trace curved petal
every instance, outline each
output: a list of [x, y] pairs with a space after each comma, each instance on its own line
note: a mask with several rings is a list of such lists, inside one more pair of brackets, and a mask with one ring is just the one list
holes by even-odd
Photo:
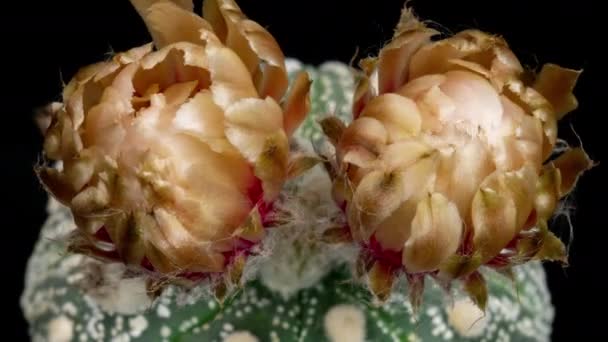
[[539, 93], [531, 87], [526, 87], [520, 80], [512, 80], [507, 83], [503, 93], [506, 97], [525, 111], [541, 121], [543, 128], [544, 135], [543, 148], [543, 159], [545, 159], [552, 153], [557, 137], [557, 119], [550, 103]]
[[204, 89], [210, 86], [210, 63], [207, 57], [205, 48], [201, 46], [185, 42], [181, 42], [167, 46], [144, 57], [141, 61], [140, 68], [136, 73], [133, 79], [133, 85], [136, 93], [140, 95], [148, 94], [151, 86], [156, 85], [163, 92], [173, 85], [177, 83], [196, 81], [198, 89]]
[[282, 111], [278, 104], [271, 98], [266, 98], [265, 100], [254, 98], [247, 98], [239, 101], [228, 107], [225, 113], [226, 132], [226, 136], [231, 143], [251, 162], [256, 162], [258, 158], [263, 151], [268, 136], [277, 132], [282, 131], [283, 123]]
[[494, 164], [486, 147], [479, 141], [472, 140], [468, 142], [463, 146], [457, 147], [453, 153], [444, 153], [442, 156], [435, 184], [435, 191], [443, 193], [446, 196], [458, 207], [460, 215], [467, 224], [470, 224], [470, 213], [471, 203], [475, 194], [483, 180], [494, 171]]
[[234, 1], [230, 0], [207, 0], [204, 4], [203, 11], [204, 17], [208, 19], [222, 41], [231, 49], [237, 53], [255, 80], [257, 91], [261, 97], [270, 96], [279, 101], [287, 88], [288, 82], [283, 53], [273, 36], [264, 28], [254, 21], [248, 20]]
[[432, 29], [426, 28], [423, 24], [419, 24], [416, 28], [404, 31], [395, 36], [389, 44], [381, 49], [378, 59], [378, 84], [379, 94], [382, 94], [394, 91], [406, 83], [408, 79], [413, 79], [417, 77], [410, 70], [410, 61], [415, 53], [425, 44], [430, 43], [430, 38], [439, 32]]
[[473, 73], [465, 71], [450, 71], [446, 73], [446, 80], [439, 86], [442, 92], [448, 96], [454, 104], [454, 110], [449, 112], [445, 111], [438, 116], [441, 121], [457, 124], [464, 129], [472, 136], [477, 136], [479, 127], [489, 135], [498, 126], [502, 119], [503, 111], [499, 95], [487, 80]]
[[369, 102], [361, 114], [361, 117], [371, 117], [380, 121], [384, 126], [388, 134], [388, 142], [394, 142], [418, 135], [421, 128], [421, 116], [415, 103], [408, 98], [395, 94], [385, 94], [374, 98]]
[[371, 236], [375, 231], [377, 226], [399, 207], [404, 199], [404, 179], [399, 173], [391, 172], [387, 173], [380, 171], [372, 171], [363, 178], [357, 187], [354, 193], [352, 202], [349, 206], [349, 223], [354, 236], [358, 237], [364, 241], [368, 241]]
[[154, 41], [157, 48], [162, 48], [173, 43], [182, 42], [188, 42], [196, 44], [202, 44], [201, 31], [204, 30], [208, 32], [212, 32], [211, 25], [190, 10], [186, 10], [171, 2], [165, 1], [159, 1], [147, 8], [142, 16]]
[[415, 273], [432, 271], [438, 269], [441, 264], [450, 256], [456, 252], [461, 241], [462, 229], [462, 222], [457, 207], [444, 196], [438, 193], [434, 193], [428, 195], [418, 203], [415, 215], [411, 224], [411, 234], [404, 246], [402, 256], [402, 261], [409, 273]]
[[209, 70], [211, 74], [211, 88], [214, 98], [214, 102], [225, 110], [230, 106], [240, 100], [246, 98], [257, 98], [258, 94], [248, 71], [243, 63], [233, 51], [218, 44], [208, 44], [206, 50], [209, 63]]
[[154, 211], [154, 219], [157, 224], [155, 229], [146, 230], [148, 240], [162, 253], [168, 256], [177, 266], [183, 270], [199, 271], [206, 272], [215, 272], [223, 270], [225, 262], [224, 257], [221, 253], [214, 252], [199, 243], [191, 236], [183, 225], [173, 214], [162, 208], [159, 208]]
[[544, 168], [538, 179], [536, 188], [535, 203], [534, 205], [536, 214], [540, 221], [548, 221], [553, 215], [561, 197], [561, 175], [559, 169], [557, 169], [551, 164], [550, 164]]
[[187, 11], [193, 11], [194, 6], [192, 0], [130, 0], [131, 3], [140, 15], [143, 17], [151, 6], [158, 3], [164, 2], [168, 2], [173, 4]]
[[495, 172], [484, 180], [473, 199], [471, 210], [473, 229], [473, 241], [475, 252], [481, 256], [482, 262], [486, 262], [499, 254], [502, 249], [515, 237], [518, 232], [517, 222], [518, 220], [517, 203], [506, 187], [506, 185], [500, 178], [504, 178], [504, 174], [499, 172]]
[[289, 151], [288, 140], [283, 131], [277, 131], [276, 133], [266, 136], [262, 149], [255, 164], [255, 175], [262, 181], [262, 185], [264, 192], [264, 200], [270, 202], [276, 199], [287, 177], [288, 167], [288, 155]]
[[379, 224], [375, 232], [375, 237], [378, 242], [384, 249], [396, 251], [401, 251], [405, 244], [411, 233], [411, 223], [416, 213], [418, 198], [411, 198], [403, 203], [384, 220]]
[[404, 171], [409, 167], [415, 163], [430, 156], [436, 152], [432, 147], [418, 140], [409, 140], [407, 141], [402, 141], [388, 145], [387, 146], [380, 156], [379, 161], [382, 168], [389, 171]]
[[337, 151], [338, 153], [338, 158], [340, 162], [349, 151], [354, 150], [364, 153], [371, 159], [375, 158], [380, 153], [387, 141], [388, 135], [384, 126], [384, 125], [374, 118], [363, 117], [356, 120], [344, 130], [339, 142]]
[[208, 91], [202, 91], [197, 94], [187, 102], [182, 105], [177, 111], [173, 120], [173, 127], [181, 131], [195, 136], [205, 142], [211, 142], [217, 139], [225, 138], [224, 131], [224, 114], [221, 108], [213, 102], [213, 95]]
[[578, 101], [572, 92], [582, 71], [563, 68], [553, 64], [545, 64], [538, 75], [533, 87], [549, 101], [553, 107], [556, 116], [558, 120], [578, 107]]
[[310, 109], [310, 96], [309, 96], [311, 81], [308, 74], [304, 70], [296, 76], [290, 91], [282, 105], [283, 111], [283, 126], [287, 136], [291, 136], [296, 130], [305, 118]]
[[564, 196], [573, 190], [580, 175], [593, 167], [593, 162], [581, 147], [568, 150], [550, 163], [560, 171], [561, 179], [560, 196]]

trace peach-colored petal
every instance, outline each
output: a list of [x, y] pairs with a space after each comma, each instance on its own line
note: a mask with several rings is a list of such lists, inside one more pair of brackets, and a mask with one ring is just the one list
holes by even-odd
[[497, 171], [485, 179], [473, 199], [471, 212], [473, 227], [473, 241], [476, 252], [480, 254], [483, 262], [490, 260], [500, 252], [515, 236], [518, 232], [519, 227], [517, 226], [518, 216], [518, 205], [512, 195], [508, 190], [504, 180], [504, 173]]
[[260, 97], [270, 96], [278, 101], [283, 97], [288, 85], [288, 79], [284, 60], [285, 58], [278, 44], [272, 35], [261, 26], [255, 22], [248, 20], [242, 22], [242, 30], [252, 50], [259, 58], [258, 67], [255, 73], [253, 74]]
[[411, 234], [404, 246], [402, 256], [402, 261], [408, 272], [413, 273], [432, 271], [438, 269], [441, 264], [450, 256], [455, 253], [460, 243], [462, 231], [462, 222], [456, 205], [444, 196], [438, 193], [428, 195], [418, 203], [415, 215], [411, 223]]
[[357, 119], [364, 108], [372, 97], [377, 95], [377, 78], [378, 74], [376, 66], [378, 58], [368, 57], [359, 61], [359, 65], [362, 71], [353, 71], [356, 83], [353, 99], [352, 110], [353, 119]]
[[173, 84], [192, 81], [198, 81], [198, 88], [207, 88], [210, 83], [210, 77], [209, 62], [204, 47], [185, 42], [181, 42], [167, 46], [144, 57], [141, 61], [141, 68], [135, 75], [133, 81], [134, 88], [138, 94], [145, 94], [151, 85], [157, 84], [162, 92]]
[[73, 197], [70, 203], [71, 210], [80, 215], [93, 215], [106, 209], [110, 203], [111, 197], [107, 185], [103, 182], [99, 182], [95, 185], [91, 185], [85, 188]]
[[247, 98], [239, 101], [228, 107], [225, 113], [226, 135], [229, 141], [251, 162], [255, 162], [263, 150], [266, 143], [266, 139], [269, 135], [282, 130], [283, 124], [283, 119], [281, 109], [277, 103], [271, 98], [266, 98], [265, 100], [254, 98]]
[[366, 241], [371, 237], [378, 225], [400, 206], [402, 202], [405, 198], [404, 193], [404, 178], [398, 173], [393, 172], [387, 173], [380, 171], [372, 171], [361, 180], [355, 191], [352, 204], [349, 209], [352, 213], [349, 217], [349, 224], [355, 235]]
[[251, 212], [243, 224], [235, 231], [234, 235], [246, 240], [253, 242], [258, 242], [262, 240], [265, 235], [265, 230], [263, 225], [261, 219], [258, 208], [256, 206]]
[[173, 120], [173, 127], [181, 131], [195, 136], [205, 142], [217, 140], [225, 137], [224, 132], [224, 114], [221, 108], [213, 102], [213, 95], [208, 91], [202, 91], [180, 107], [177, 111]]
[[215, 103], [225, 110], [234, 103], [245, 98], [254, 98], [259, 96], [244, 64], [232, 50], [215, 44], [209, 44], [206, 49], [209, 62], [209, 68], [211, 75], [211, 88]]
[[207, 272], [213, 272], [222, 271], [224, 264], [224, 258], [222, 254], [214, 252], [198, 244], [174, 215], [164, 209], [160, 208], [154, 211], [154, 218], [157, 223], [157, 229], [151, 229], [147, 231], [148, 235], [148, 240], [164, 253], [179, 267], [184, 269]]
[[450, 199], [458, 208], [461, 216], [465, 222], [470, 223], [470, 211], [472, 199], [481, 183], [490, 173], [494, 171], [494, 164], [486, 147], [481, 142], [472, 140], [468, 142], [463, 146], [458, 147], [453, 153], [443, 155], [440, 164], [435, 187], [435, 191], [442, 193]]
[[552, 153], [557, 137], [557, 119], [550, 103], [539, 93], [531, 87], [526, 87], [522, 81], [512, 80], [507, 83], [503, 94], [525, 111], [541, 121], [543, 128], [544, 135], [543, 146], [543, 159], [545, 159]]
[[341, 138], [345, 129], [346, 129], [346, 125], [340, 119], [335, 116], [329, 116], [322, 119], [319, 123], [324, 133], [327, 137], [329, 139], [330, 143], [337, 147]]
[[381, 94], [394, 91], [403, 85], [408, 79], [412, 79], [416, 77], [411, 73], [410, 61], [413, 55], [425, 44], [429, 42], [431, 37], [437, 34], [437, 31], [422, 26], [417, 29], [405, 32], [393, 38], [393, 40], [380, 51], [378, 62], [378, 78], [379, 94]]
[[130, 0], [131, 3], [140, 15], [144, 17], [147, 12], [152, 5], [164, 2], [168, 2], [173, 4], [187, 11], [193, 11], [194, 6], [192, 0]]
[[196, 44], [202, 44], [201, 35], [201, 30], [212, 31], [211, 25], [190, 10], [184, 9], [171, 2], [163, 1], [159, 1], [147, 8], [144, 15], [142, 16], [154, 41], [157, 48], [162, 48], [173, 43], [182, 42], [188, 42]]
[[403, 171], [416, 162], [420, 160], [428, 157], [434, 153], [433, 148], [421, 141], [412, 139], [391, 144], [386, 146], [386, 148], [380, 156], [379, 161], [382, 168], [389, 171]]
[[222, 41], [231, 49], [236, 52], [254, 78], [257, 90], [261, 97], [270, 96], [279, 101], [287, 88], [288, 83], [283, 54], [278, 44], [272, 35], [258, 23], [247, 19], [235, 2], [230, 0], [209, 0], [204, 3], [203, 12], [204, 16], [208, 19]]
[[463, 128], [472, 135], [476, 134], [479, 127], [489, 133], [500, 123], [503, 112], [500, 100], [498, 94], [488, 81], [473, 73], [462, 71], [451, 71], [446, 73], [446, 81], [440, 85], [441, 90], [455, 103], [454, 111], [448, 112], [440, 113], [439, 118], [441, 121], [461, 124]]
[[536, 214], [540, 220], [549, 220], [553, 215], [561, 197], [561, 175], [559, 169], [555, 168], [553, 164], [548, 164], [542, 171], [537, 182], [535, 200], [535, 208]]
[[386, 94], [376, 97], [368, 103], [361, 115], [363, 117], [371, 117], [380, 121], [388, 132], [388, 142], [395, 142], [410, 137], [415, 136], [420, 132], [421, 126], [421, 119], [420, 114], [416, 105], [413, 101], [408, 98], [395, 94]]
[[375, 233], [375, 237], [378, 242], [384, 249], [396, 251], [401, 251], [411, 232], [411, 223], [415, 215], [418, 199], [411, 199], [404, 202], [384, 220], [379, 224]]
[[538, 75], [533, 87], [548, 100], [552, 105], [558, 120], [570, 112], [578, 107], [578, 101], [572, 92], [582, 71], [563, 68], [553, 64], [545, 64]]
[[310, 97], [309, 95], [311, 82], [307, 72], [300, 72], [296, 77], [285, 101], [282, 106], [283, 110], [283, 126], [287, 136], [291, 136], [302, 122], [304, 120], [310, 109]]
[[427, 75], [416, 79], [408, 83], [397, 91], [398, 93], [409, 98], [413, 99], [416, 103], [421, 114], [422, 122], [422, 131], [439, 132], [442, 126], [440, 121], [440, 117], [449, 117], [455, 110], [455, 105], [453, 100], [443, 92], [439, 86], [444, 83], [448, 78], [444, 75]]
[[276, 199], [287, 176], [288, 168], [288, 155], [289, 151], [288, 140], [283, 131], [279, 131], [275, 133], [267, 135], [264, 141], [261, 152], [258, 157], [255, 163], [255, 176], [261, 180], [264, 193], [264, 200], [268, 203]]
[[352, 149], [367, 153], [371, 156], [376, 156], [380, 153], [382, 148], [387, 142], [388, 135], [384, 126], [377, 119], [365, 117], [363, 117], [356, 120], [344, 130], [340, 140], [338, 149], [339, 153], [338, 158], [342, 159], [345, 154]]
[[369, 283], [370, 289], [373, 295], [381, 301], [386, 301], [389, 297], [391, 293], [394, 281], [395, 281], [396, 277], [393, 270], [387, 265], [379, 261], [376, 261], [371, 268], [368, 274]]
[[561, 176], [561, 186], [560, 195], [563, 196], [567, 194], [573, 190], [580, 175], [593, 167], [593, 162], [582, 148], [574, 148], [568, 150], [558, 157], [558, 158], [551, 162], [560, 172]]

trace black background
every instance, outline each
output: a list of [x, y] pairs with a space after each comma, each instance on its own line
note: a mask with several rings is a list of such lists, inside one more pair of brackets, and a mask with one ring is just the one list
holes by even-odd
[[[1, 270], [2, 282], [8, 289], [2, 300], [2, 337], [12, 341], [27, 340], [27, 329], [17, 302], [22, 291], [24, 266], [45, 216], [45, 196], [31, 169], [38, 159], [42, 140], [32, 120], [34, 109], [52, 100], [58, 100], [63, 79], [66, 83], [79, 67], [105, 58], [110, 51], [121, 51], [149, 40], [143, 24], [127, 0], [56, 1], [5, 1], [0, 9], [1, 65], [0, 135], [2, 139], [3, 162], [0, 199], [9, 203], [2, 206]], [[547, 0], [469, 1], [413, 0], [409, 3], [420, 17], [441, 23], [443, 31], [452, 32], [474, 27], [503, 35], [525, 65], [536, 68], [546, 62], [554, 62], [568, 67], [585, 69], [576, 90], [581, 106], [560, 124], [560, 135], [577, 144], [571, 126], [581, 136], [587, 151], [595, 161], [606, 160], [601, 135], [606, 135], [604, 121], [608, 113], [603, 46], [606, 39], [602, 11], [592, 0], [566, 1]], [[404, 0], [348, 1], [325, 0], [305, 1], [286, 1], [242, 0], [238, 2], [246, 14], [268, 28], [281, 45], [286, 55], [301, 58], [305, 63], [317, 64], [325, 60], [350, 61], [358, 47], [361, 56], [373, 54], [389, 39]], [[603, 210], [606, 194], [604, 165], [600, 165], [583, 178], [572, 200], [577, 209], [573, 219], [575, 233], [571, 248], [571, 267], [564, 269], [556, 264], [547, 266], [553, 298], [557, 311], [554, 327], [553, 341], [569, 341], [577, 338], [586, 341], [606, 340], [606, 299], [605, 283], [606, 223]], [[567, 226], [558, 222], [553, 229], [567, 239]]]

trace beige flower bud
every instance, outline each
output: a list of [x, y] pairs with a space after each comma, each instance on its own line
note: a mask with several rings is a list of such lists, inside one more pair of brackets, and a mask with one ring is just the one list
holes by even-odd
[[[547, 64], [532, 83], [524, 80], [524, 69], [503, 39], [477, 30], [467, 30], [437, 41], [430, 41], [436, 32], [419, 21], [406, 8], [392, 40], [380, 52], [377, 58], [367, 58], [361, 62], [361, 72], [354, 96], [353, 111], [354, 121], [344, 129], [329, 119], [321, 124], [336, 147], [338, 189], [350, 189], [351, 197], [339, 191], [337, 201], [345, 207], [352, 237], [369, 248], [377, 259], [409, 273], [434, 272], [445, 265], [471, 273], [478, 266], [459, 267], [456, 260], [473, 260], [491, 265], [499, 255], [508, 256], [517, 254], [514, 242], [522, 231], [543, 223], [551, 217], [560, 198], [571, 190], [579, 174], [592, 165], [583, 150], [573, 149], [551, 163], [543, 165], [553, 150], [557, 137], [557, 120], [577, 106], [572, 90], [579, 72]], [[505, 248], [512, 250], [503, 255]]]
[[62, 161], [62, 170], [45, 167], [38, 169], [41, 180], [52, 194], [71, 208], [79, 229], [71, 249], [160, 272], [188, 275], [224, 271], [238, 255], [243, 255], [264, 236], [263, 223], [288, 174], [288, 138], [308, 112], [308, 76], [301, 74], [281, 106], [278, 102], [286, 93], [287, 81], [283, 54], [272, 36], [258, 24], [246, 18], [233, 1], [224, 0], [206, 0], [204, 19], [191, 12], [192, 1], [131, 0], [149, 28], [157, 49], [150, 44], [113, 56], [111, 60], [82, 68], [64, 89], [62, 106], [54, 113], [52, 123], [46, 132], [44, 149], [48, 158]]

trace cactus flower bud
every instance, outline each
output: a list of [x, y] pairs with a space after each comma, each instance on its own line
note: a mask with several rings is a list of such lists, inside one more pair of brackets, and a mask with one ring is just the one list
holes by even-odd
[[[528, 260], [535, 255], [556, 255], [542, 250], [545, 240], [554, 248], [556, 239], [547, 229], [540, 229], [553, 214], [560, 199], [571, 190], [579, 174], [593, 165], [582, 149], [570, 149], [557, 159], [548, 161], [557, 140], [557, 120], [578, 106], [572, 91], [580, 72], [548, 64], [530, 82], [524, 75], [525, 70], [503, 39], [477, 30], [466, 30], [444, 39], [431, 40], [439, 33], [425, 26], [405, 8], [392, 40], [380, 50], [378, 57], [363, 59], [353, 103], [353, 122], [346, 126], [329, 116], [321, 125], [336, 148], [336, 173], [333, 190], [337, 202], [345, 210], [351, 235], [375, 261], [390, 265], [389, 275], [401, 269], [410, 274], [443, 275], [449, 279], [471, 277], [476, 268], [483, 264], [504, 267]], [[484, 293], [482, 280], [470, 286], [477, 293]], [[535, 245], [527, 236], [535, 236]]]
[[308, 78], [303, 73], [280, 105], [288, 85], [283, 53], [273, 37], [260, 25], [246, 18], [235, 3], [229, 0], [206, 0], [203, 19], [192, 12], [192, 1], [171, 1], [131, 0], [154, 39], [155, 49], [151, 43], [116, 55], [109, 60], [82, 68], [64, 89], [62, 106], [54, 111], [51, 126], [46, 130], [44, 149], [46, 157], [63, 163], [59, 169], [43, 166], [38, 169], [40, 179], [52, 194], [71, 209], [78, 227], [77, 234], [72, 240], [72, 250], [115, 261], [119, 260], [137, 268], [165, 274], [184, 275], [188, 278], [224, 271], [236, 264], [242, 268], [242, 258], [252, 246], [262, 239], [269, 209], [287, 177], [289, 152], [288, 139], [308, 110]]

